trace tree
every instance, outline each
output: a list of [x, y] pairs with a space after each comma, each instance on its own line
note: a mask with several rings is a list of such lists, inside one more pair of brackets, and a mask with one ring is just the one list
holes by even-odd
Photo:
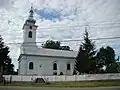
[[119, 66], [117, 61], [119, 61], [119, 56], [117, 60], [115, 57], [115, 52], [113, 48], [109, 46], [105, 47], [107, 48], [101, 47], [98, 53], [97, 54], [97, 65], [99, 69], [103, 70], [103, 67], [106, 67], [106, 70], [103, 71], [110, 73], [111, 71], [111, 73], [114, 72], [112, 73], [117, 72], [115, 73], [119, 72], [116, 70], [120, 67]]
[[75, 65], [75, 72], [76, 72], [80, 73], [78, 74], [85, 73], [86, 69], [87, 69], [86, 66], [86, 60], [87, 60], [85, 56], [84, 49], [83, 51], [82, 47], [80, 47], [78, 54], [76, 58]]
[[106, 72], [107, 73], [120, 73], [120, 66], [118, 62], [115, 62], [111, 63], [108, 67], [107, 65]]
[[11, 58], [7, 58], [9, 59], [5, 61], [4, 66], [4, 74], [5, 74], [9, 75], [14, 73], [14, 66], [11, 61]]
[[73, 75], [77, 75], [77, 73], [75, 69], [73, 71]]
[[11, 63], [11, 59], [8, 54], [10, 53], [8, 52], [10, 52], [8, 47], [4, 45], [4, 43], [2, 38], [0, 35], [0, 70], [1, 74], [11, 74], [12, 73], [14, 69], [14, 65]]
[[113, 48], [109, 46], [106, 47], [105, 60], [105, 65], [108, 66], [116, 61], [115, 56], [115, 52]]
[[[117, 69], [120, 74], [120, 62], [117, 62], [118, 68]], [[118, 60], [119, 60], [119, 59], [118, 58]]]
[[45, 48], [53, 49], [62, 50], [70, 50], [70, 47], [68, 46], [61, 46], [59, 41], [47, 40], [43, 45], [42, 43], [42, 47]]
[[80, 48], [76, 59], [75, 66], [75, 70], [79, 72], [80, 73], [95, 73], [96, 67], [96, 59], [95, 54], [96, 54], [94, 41], [93, 43], [89, 38], [89, 34], [88, 36], [87, 28], [85, 31], [84, 38], [84, 42], [82, 42], [82, 45], [81, 43]]
[[46, 43], [42, 45], [43, 48], [56, 49], [60, 49], [60, 42], [58, 41], [48, 40], [45, 42]]

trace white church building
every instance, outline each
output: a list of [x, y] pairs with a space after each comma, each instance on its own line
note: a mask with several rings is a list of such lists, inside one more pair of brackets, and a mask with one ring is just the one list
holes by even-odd
[[28, 18], [25, 22], [25, 23], [23, 27], [24, 32], [23, 35], [23, 43], [20, 49], [20, 55], [18, 59], [19, 64], [18, 70], [18, 74], [21, 75], [40, 75], [44, 76], [53, 75], [60, 75], [61, 72], [64, 75], [72, 75], [73, 73], [74, 66], [75, 60], [76, 57], [78, 52], [76, 51], [57, 50], [53, 49], [39, 48], [38, 47], [36, 43], [36, 31], [38, 26], [34, 24], [36, 23], [36, 21], [33, 17], [33, 15], [34, 13], [32, 8], [31, 8], [29, 17]]

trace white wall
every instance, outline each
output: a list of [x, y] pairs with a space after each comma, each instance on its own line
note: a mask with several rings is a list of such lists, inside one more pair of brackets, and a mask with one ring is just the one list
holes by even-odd
[[[59, 76], [60, 72], [63, 72], [63, 74], [72, 75], [73, 74], [74, 64], [75, 59], [63, 58], [51, 57], [47, 57], [33, 56], [23, 56], [22, 58], [21, 56], [21, 61], [19, 61], [20, 63], [19, 74], [24, 75], [38, 75], [49, 76], [53, 75], [53, 62], [56, 62], [57, 64], [57, 73]], [[33, 70], [29, 70], [29, 62], [33, 62], [34, 64], [34, 68]], [[67, 74], [67, 63], [70, 63], [71, 65], [71, 69], [69, 73]], [[41, 64], [41, 68], [40, 66]]]
[[[23, 35], [24, 41], [24, 42], [36, 42], [36, 32], [37, 26], [33, 23], [27, 21], [27, 25], [25, 22], [24, 27], [24, 29], [23, 27], [24, 31]], [[28, 35], [29, 31], [32, 31], [32, 38], [29, 38]], [[30, 29], [30, 26], [32, 26], [32, 29]], [[30, 43], [30, 44], [31, 44], [32, 43]]]
[[[82, 81], [97, 80], [115, 80], [120, 79], [120, 73], [116, 74], [96, 74], [82, 75], [76, 75], [72, 76], [74, 75], [70, 76], [29, 76], [25, 75], [27, 76], [19, 75], [13, 75], [12, 77], [12, 81], [18, 81], [22, 82], [22, 81], [26, 82], [30, 82], [31, 80], [31, 82], [35, 80], [37, 78], [42, 78], [47, 81], [53, 82], [62, 81]], [[12, 75], [4, 75], [5, 79], [9, 81], [10, 80], [10, 76]]]

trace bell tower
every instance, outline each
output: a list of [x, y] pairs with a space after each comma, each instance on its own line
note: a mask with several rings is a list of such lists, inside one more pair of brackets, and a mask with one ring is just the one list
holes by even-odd
[[36, 31], [38, 26], [36, 24], [35, 26], [36, 20], [33, 18], [34, 14], [33, 8], [32, 6], [29, 12], [30, 13], [28, 18], [25, 22], [23, 26], [23, 40], [24, 38], [23, 42], [23, 46], [29, 46], [36, 47]]
[[25, 74], [26, 75], [28, 71], [28, 60], [27, 55], [30, 54], [36, 53], [38, 50], [38, 48], [36, 42], [36, 31], [38, 26], [34, 24], [37, 22], [36, 21], [33, 16], [34, 16], [34, 13], [33, 8], [32, 6], [29, 12], [30, 13], [28, 17], [23, 26], [23, 42], [20, 48], [20, 55], [18, 60], [19, 62], [19, 74]]

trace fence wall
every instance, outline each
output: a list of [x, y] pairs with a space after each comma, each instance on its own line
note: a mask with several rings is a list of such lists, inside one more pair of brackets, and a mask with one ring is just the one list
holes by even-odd
[[82, 81], [97, 80], [116, 80], [120, 79], [120, 73], [116, 73], [118, 74], [94, 74], [80, 75], [65, 76], [32, 76], [18, 75], [4, 75], [5, 78], [8, 82], [10, 80], [10, 76], [12, 81], [16, 81], [17, 83], [17, 81], [22, 82], [31, 82], [35, 80], [37, 78], [42, 78], [46, 81], [52, 82], [65, 81]]

